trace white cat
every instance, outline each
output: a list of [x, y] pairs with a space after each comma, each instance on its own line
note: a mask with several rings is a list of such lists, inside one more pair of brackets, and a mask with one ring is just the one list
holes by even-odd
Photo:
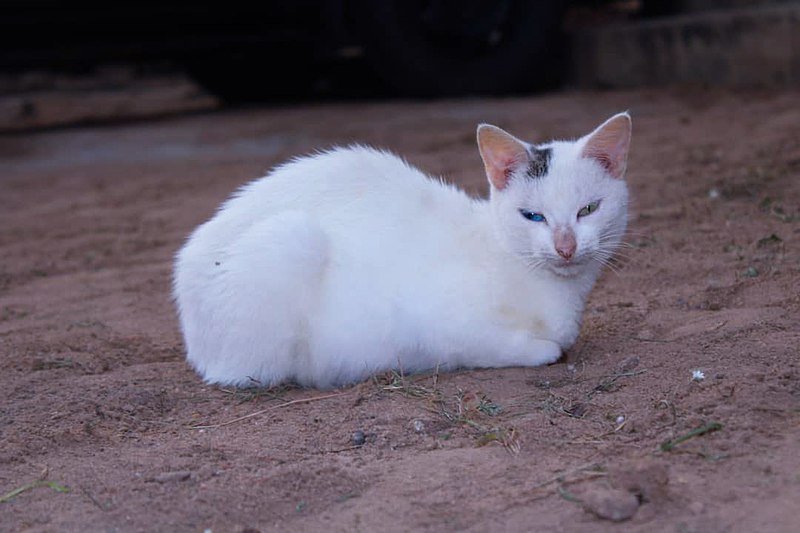
[[621, 112], [581, 139], [530, 145], [493, 126], [479, 125], [476, 136], [491, 190], [489, 200], [473, 199], [454, 187], [430, 178], [390, 153], [359, 146], [337, 149], [293, 160], [240, 189], [211, 219], [196, 229], [177, 256], [174, 289], [189, 361], [207, 382], [245, 386], [258, 383], [268, 387], [285, 381], [324, 388], [347, 384], [393, 368], [411, 372], [436, 368], [532, 366], [554, 362], [577, 338], [585, 300], [603, 266], [617, 249], [626, 227], [628, 193], [624, 179], [631, 132], [630, 116]]

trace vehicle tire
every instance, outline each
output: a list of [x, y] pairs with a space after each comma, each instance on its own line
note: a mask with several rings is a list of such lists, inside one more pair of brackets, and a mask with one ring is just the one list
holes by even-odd
[[368, 60], [377, 75], [398, 95], [421, 97], [519, 93], [533, 89], [553, 88], [563, 79], [564, 42], [560, 27], [567, 4], [561, 0], [356, 0], [351, 15]]

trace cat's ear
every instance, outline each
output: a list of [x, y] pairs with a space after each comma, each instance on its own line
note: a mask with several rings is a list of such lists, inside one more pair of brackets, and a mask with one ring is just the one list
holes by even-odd
[[587, 136], [582, 151], [582, 156], [596, 160], [605, 168], [610, 175], [618, 179], [623, 179], [625, 174], [631, 136], [631, 119], [627, 111], [613, 116], [601, 125], [593, 132]]
[[502, 190], [507, 186], [512, 173], [521, 167], [528, 166], [530, 159], [527, 147], [523, 142], [498, 127], [487, 124], [480, 124], [477, 130], [477, 140], [480, 154], [485, 166], [487, 177], [492, 186], [498, 190]]

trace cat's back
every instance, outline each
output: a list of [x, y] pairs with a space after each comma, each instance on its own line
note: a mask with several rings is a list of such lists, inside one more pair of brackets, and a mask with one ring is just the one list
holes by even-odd
[[245, 185], [226, 202], [212, 219], [198, 228], [189, 243], [190, 248], [195, 244], [204, 248], [224, 248], [238, 235], [255, 224], [288, 211], [300, 211], [319, 221], [332, 238], [341, 232], [359, 233], [361, 228], [370, 227], [374, 230], [402, 230], [403, 220], [421, 223], [425, 220], [441, 216], [448, 211], [460, 211], [470, 201], [466, 195], [457, 189], [432, 179], [394, 154], [364, 146], [350, 146], [295, 159], [275, 169], [265, 176]]
[[335, 149], [295, 159], [277, 168], [264, 177], [246, 185], [226, 204], [224, 208], [254, 207], [263, 213], [271, 208], [315, 206], [323, 211], [328, 206], [334, 206], [337, 211], [362, 202], [375, 202], [387, 197], [402, 202], [405, 197], [418, 191], [430, 189], [433, 184], [423, 173], [392, 153], [358, 145]]

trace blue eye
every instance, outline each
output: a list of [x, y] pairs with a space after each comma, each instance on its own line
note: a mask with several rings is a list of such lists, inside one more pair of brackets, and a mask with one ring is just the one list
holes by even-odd
[[531, 221], [536, 222], [543, 222], [547, 219], [540, 213], [531, 212], [520, 208], [520, 214], [525, 218]]

